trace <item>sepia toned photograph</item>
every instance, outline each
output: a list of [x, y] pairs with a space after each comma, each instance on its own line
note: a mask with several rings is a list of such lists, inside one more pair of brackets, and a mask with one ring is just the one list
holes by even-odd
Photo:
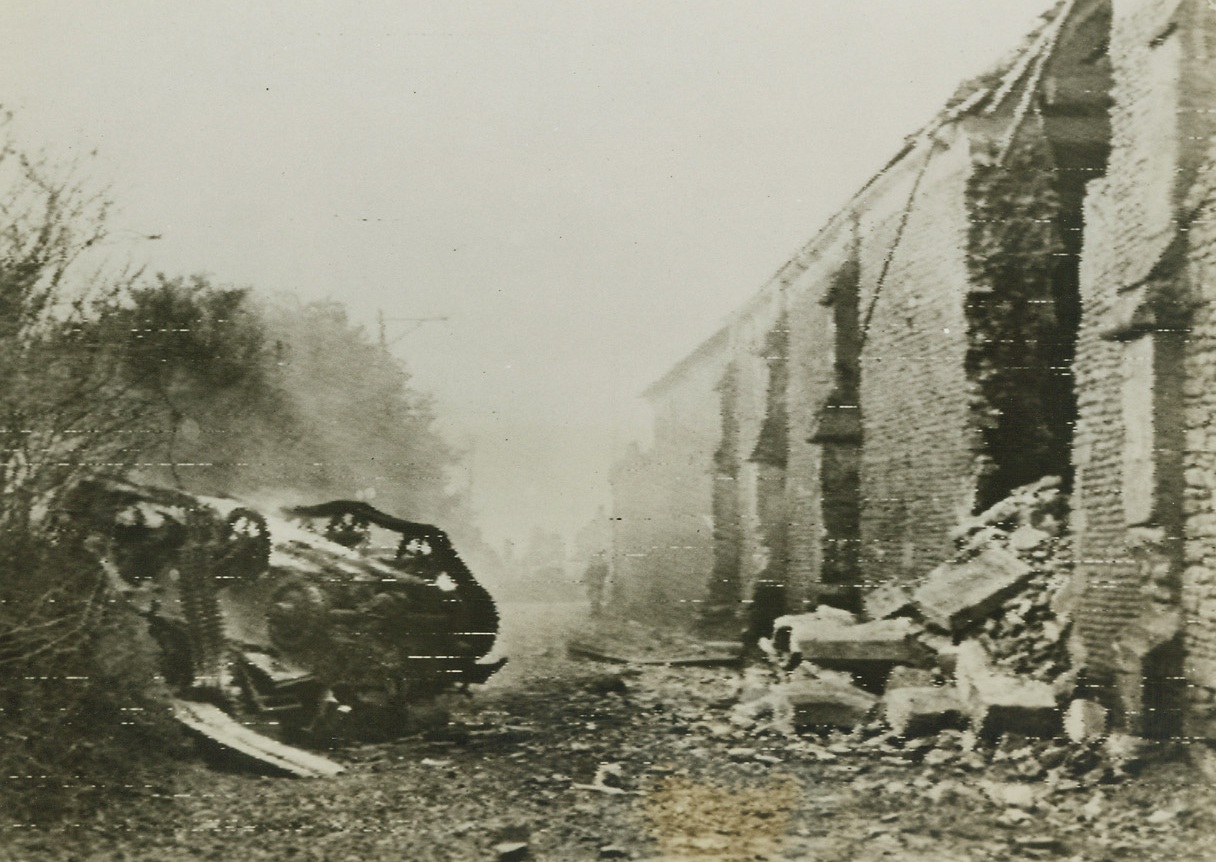
[[0, 862], [594, 862], [1216, 861], [1216, 0], [263, 0], [0, 0]]

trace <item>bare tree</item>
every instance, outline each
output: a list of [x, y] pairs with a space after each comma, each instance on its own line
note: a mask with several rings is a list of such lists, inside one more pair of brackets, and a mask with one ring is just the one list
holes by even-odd
[[54, 496], [70, 488], [83, 472], [114, 465], [141, 435], [156, 431], [143, 425], [140, 400], [121, 376], [114, 358], [115, 343], [84, 323], [118, 303], [139, 274], [128, 269], [111, 271], [89, 254], [107, 238], [107, 219], [111, 206], [106, 192], [91, 189], [76, 167], [56, 165], [45, 156], [30, 156], [15, 143], [10, 116], [0, 117], [0, 489], [0, 530], [29, 529], [52, 508]]
[[82, 475], [123, 468], [151, 428], [139, 394], [122, 375], [115, 340], [105, 337], [94, 323], [119, 304], [139, 274], [128, 269], [107, 270], [92, 253], [105, 239], [110, 204], [105, 191], [93, 191], [79, 170], [24, 151], [16, 144], [10, 116], [0, 117], [0, 766], [6, 773], [44, 777], [26, 788], [20, 804], [35, 807], [79, 798], [65, 778], [89, 776], [79, 786], [97, 788], [99, 773], [122, 774], [124, 757], [105, 744], [105, 737], [122, 733], [124, 710], [141, 701], [154, 674], [153, 651], [138, 621], [113, 601], [101, 563], [63, 512]]

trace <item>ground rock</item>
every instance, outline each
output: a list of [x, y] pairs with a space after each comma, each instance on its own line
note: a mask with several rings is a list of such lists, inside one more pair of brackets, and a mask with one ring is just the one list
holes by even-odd
[[781, 705], [780, 711], [788, 712], [788, 721], [797, 730], [828, 728], [852, 729], [865, 722], [878, 702], [878, 698], [850, 684], [829, 678], [825, 679], [800, 679], [783, 685], [778, 693]]
[[1033, 784], [992, 781], [982, 781], [981, 787], [985, 793], [995, 804], [1027, 810], [1032, 810], [1037, 806], [1043, 791]]
[[495, 845], [494, 850], [498, 862], [517, 862], [524, 859], [528, 856], [529, 846], [526, 842], [504, 842], [499, 844]]
[[1070, 740], [1076, 743], [1084, 743], [1098, 740], [1106, 735], [1108, 715], [1106, 708], [1096, 702], [1082, 699], [1075, 699], [1069, 705], [1064, 716], [1064, 729]]
[[947, 729], [966, 727], [967, 720], [963, 704], [956, 689], [952, 687], [905, 687], [887, 691], [883, 703], [884, 717], [894, 733], [907, 738], [925, 736]]
[[915, 591], [914, 598], [917, 608], [925, 620], [949, 631], [959, 631], [990, 614], [1021, 587], [1034, 573], [1033, 569], [1018, 557], [1006, 550], [995, 546], [987, 548], [977, 556], [966, 561], [946, 563], [934, 570], [924, 584]]
[[947, 676], [953, 676], [957, 659], [957, 647], [951, 637], [923, 630], [918, 637], [918, 642], [930, 652], [937, 667]]

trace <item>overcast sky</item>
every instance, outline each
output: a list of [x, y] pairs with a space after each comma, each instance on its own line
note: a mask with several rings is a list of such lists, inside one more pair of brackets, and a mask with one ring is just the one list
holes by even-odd
[[545, 523], [569, 532], [606, 497], [608, 460], [618, 421], [636, 427], [636, 394], [723, 322], [939, 107], [962, 79], [983, 71], [1016, 44], [1051, 0], [482, 0], [313, 0], [170, 2], [158, 0], [0, 0], [0, 104], [14, 111], [23, 140], [65, 156], [97, 150], [97, 179], [107, 182], [120, 206], [115, 235], [163, 234], [162, 240], [131, 244], [130, 253], [169, 273], [209, 272], [221, 281], [344, 301], [373, 332], [378, 309], [391, 318], [447, 317], [443, 322], [390, 322], [388, 333], [421, 387], [435, 393], [448, 435], [472, 447], [474, 498], [492, 540]]

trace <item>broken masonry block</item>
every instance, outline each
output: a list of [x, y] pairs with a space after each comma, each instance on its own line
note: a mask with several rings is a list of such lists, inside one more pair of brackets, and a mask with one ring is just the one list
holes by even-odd
[[931, 653], [935, 663], [945, 676], [952, 677], [954, 673], [958, 649], [951, 637], [927, 631], [922, 631], [916, 640]]
[[883, 700], [884, 718], [894, 733], [906, 738], [932, 735], [944, 730], [965, 728], [968, 722], [963, 703], [956, 688], [930, 686], [926, 687], [905, 687], [888, 690]]
[[788, 711], [788, 718], [796, 730], [840, 728], [851, 729], [865, 722], [878, 702], [878, 698], [850, 684], [828, 679], [798, 680], [784, 686], [779, 695], [783, 708]]
[[1018, 552], [1027, 552], [1040, 547], [1052, 538], [1050, 534], [1028, 524], [1024, 524], [1012, 532], [1009, 536], [1009, 547]]
[[960, 694], [971, 721], [971, 729], [977, 736], [992, 739], [1004, 733], [1014, 733], [1029, 737], [1045, 737], [1054, 735], [1060, 726], [1060, 716], [1053, 689], [1049, 684], [1017, 676], [994, 669], [981, 644], [973, 640], [960, 644], [956, 669], [956, 680]]
[[887, 584], [878, 587], [871, 591], [865, 596], [864, 603], [865, 615], [872, 620], [877, 620], [890, 618], [915, 609], [911, 594], [901, 586], [893, 584]]
[[1014, 733], [1033, 738], [1044, 738], [1052, 736], [1059, 730], [1060, 718], [1050, 687], [1040, 682], [1009, 677], [992, 678], [990, 685], [983, 685], [973, 690], [968, 706], [974, 733], [983, 738], [992, 739], [1004, 733]]
[[975, 557], [965, 561], [945, 563], [931, 573], [925, 583], [916, 590], [913, 597], [917, 608], [925, 620], [947, 631], [959, 631], [997, 610], [1004, 601], [1019, 590], [1034, 573], [1033, 569], [1015, 555], [1001, 548], [989, 547]]
[[775, 649], [780, 652], [796, 651], [798, 642], [805, 638], [810, 632], [855, 625], [857, 621], [853, 613], [829, 606], [821, 606], [814, 611], [806, 613], [781, 616], [774, 621], [772, 643]]
[[1065, 713], [1063, 722], [1065, 731], [1069, 739], [1075, 743], [1087, 743], [1103, 738], [1107, 732], [1108, 710], [1097, 702], [1081, 699], [1075, 699], [1069, 705]]
[[1008, 540], [1006, 531], [990, 526], [984, 526], [967, 536], [965, 540], [961, 540], [956, 543], [961, 550], [967, 552], [978, 552], [989, 546], [1004, 546]]
[[804, 659], [829, 668], [859, 672], [880, 670], [884, 672], [892, 665], [922, 663], [927, 657], [926, 652], [914, 639], [919, 627], [905, 617], [846, 626], [830, 625], [808, 628], [803, 631], [801, 639], [794, 641], [793, 649], [802, 654]]
[[927, 669], [913, 667], [905, 665], [897, 665], [891, 669], [885, 685], [887, 691], [902, 688], [926, 688], [935, 686], [935, 676], [933, 672]]
[[1077, 692], [1081, 674], [1074, 668], [1066, 667], [1061, 669], [1054, 679], [1048, 679], [1057, 697], [1057, 702], [1062, 702], [1071, 699]]

